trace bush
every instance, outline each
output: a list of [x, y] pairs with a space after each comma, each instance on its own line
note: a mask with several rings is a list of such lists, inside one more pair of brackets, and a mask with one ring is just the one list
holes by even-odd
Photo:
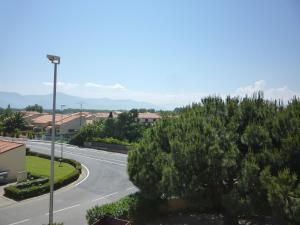
[[[129, 141], [129, 143], [136, 142], [142, 137], [143, 133], [147, 126], [145, 126], [137, 121], [138, 111], [133, 109], [128, 112], [124, 112], [120, 114], [115, 118], [110, 117], [104, 120], [98, 121], [91, 124], [88, 124], [84, 126], [71, 138], [69, 142], [70, 144], [82, 146], [85, 141], [90, 141], [96, 138], [101, 138], [97, 141], [108, 143], [119, 144], [123, 144], [127, 145]], [[126, 139], [128, 141], [122, 141]]]
[[9, 186], [4, 188], [5, 193], [5, 197], [6, 196], [15, 200], [21, 200], [40, 195], [44, 194], [49, 192], [50, 188], [49, 182], [39, 186], [30, 186], [32, 187], [22, 189], [17, 187], [14, 185]]
[[99, 142], [101, 142], [111, 144], [127, 145], [131, 145], [130, 144], [129, 142], [125, 140], [121, 140], [110, 137], [104, 138], [96, 137], [98, 138], [93, 138], [92, 141]]
[[[41, 195], [49, 192], [50, 190], [50, 185], [49, 180], [47, 177], [46, 179], [42, 179], [30, 181], [23, 184], [11, 185], [7, 187], [4, 188], [5, 196], [6, 196], [15, 200], [21, 200]], [[54, 188], [55, 190], [67, 185], [78, 179], [81, 173], [81, 164], [78, 162], [74, 160], [70, 159], [63, 159], [62, 162], [68, 163], [75, 167], [77, 169], [67, 176], [64, 177], [54, 182]], [[49, 159], [51, 157], [47, 155], [34, 152], [29, 152], [28, 155], [36, 156]], [[58, 160], [60, 158], [55, 157], [55, 160]]]
[[16, 187], [21, 189], [23, 188], [27, 188], [33, 186], [41, 185], [47, 183], [49, 180], [49, 178], [43, 178], [45, 177], [41, 178], [40, 178], [24, 182], [17, 184], [16, 183]]
[[153, 216], [157, 214], [159, 206], [162, 202], [162, 200], [151, 200], [145, 197], [140, 193], [136, 193], [125, 197], [115, 202], [107, 204], [100, 206], [97, 205], [87, 211], [86, 218], [89, 225], [93, 224], [98, 220], [103, 218], [107, 216], [139, 222], [143, 221], [146, 219], [153, 218]]

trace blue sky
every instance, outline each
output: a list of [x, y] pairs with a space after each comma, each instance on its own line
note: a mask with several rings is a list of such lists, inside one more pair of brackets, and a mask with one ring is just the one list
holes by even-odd
[[46, 54], [52, 53], [61, 56], [61, 63], [59, 67], [58, 90], [68, 94], [85, 97], [142, 100], [158, 104], [187, 104], [193, 101], [199, 101], [203, 96], [211, 94], [226, 95], [244, 95], [260, 89], [265, 91], [265, 97], [287, 99], [300, 93], [300, 0], [253, 0], [249, 1], [233, 0], [193, 1], [189, 0], [113, 1], [38, 1], [2, 0], [0, 10], [0, 91], [12, 91], [24, 94], [44, 94], [51, 93], [51, 87], [53, 68], [46, 58]]

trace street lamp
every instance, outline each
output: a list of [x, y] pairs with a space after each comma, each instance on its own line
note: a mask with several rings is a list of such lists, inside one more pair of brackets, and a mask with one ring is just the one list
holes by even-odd
[[61, 119], [60, 130], [60, 134], [61, 148], [61, 153], [60, 162], [59, 166], [62, 166], [63, 150], [63, 137], [62, 132], [63, 118], [63, 107], [65, 107], [65, 105], [61, 105]]
[[52, 134], [51, 153], [51, 159], [50, 178], [50, 190], [49, 209], [49, 224], [52, 224], [53, 222], [53, 209], [54, 189], [54, 158], [55, 138], [55, 121], [56, 101], [56, 93], [57, 73], [57, 65], [60, 64], [60, 57], [58, 56], [51, 55], [47, 55], [47, 57], [54, 65], [54, 73], [53, 92], [53, 104], [52, 123]]

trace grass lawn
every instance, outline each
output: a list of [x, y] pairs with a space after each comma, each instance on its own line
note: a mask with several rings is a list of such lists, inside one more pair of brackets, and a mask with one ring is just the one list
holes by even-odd
[[[50, 160], [34, 156], [26, 156], [26, 171], [39, 176], [49, 177], [50, 175]], [[65, 163], [60, 164], [63, 166], [59, 167], [59, 162], [55, 161], [55, 178], [54, 176], [55, 181], [71, 173], [76, 170], [72, 165]]]

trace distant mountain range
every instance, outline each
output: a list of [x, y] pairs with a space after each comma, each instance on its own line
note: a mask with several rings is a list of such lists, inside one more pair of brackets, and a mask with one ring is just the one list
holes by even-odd
[[[133, 108], [144, 108], [151, 109], [149, 108], [159, 109], [163, 108], [150, 103], [145, 102], [130, 100], [118, 100], [106, 98], [92, 99], [78, 97], [65, 94], [61, 93], [57, 93], [57, 108], [59, 109], [61, 104], [66, 105], [66, 108], [80, 108], [80, 103], [82, 103], [84, 109], [112, 110], [129, 110]], [[22, 95], [17, 93], [11, 92], [0, 92], [0, 107], [5, 108], [9, 105], [13, 108], [24, 108], [29, 105], [39, 104], [45, 109], [52, 109], [52, 94], [44, 95]]]

